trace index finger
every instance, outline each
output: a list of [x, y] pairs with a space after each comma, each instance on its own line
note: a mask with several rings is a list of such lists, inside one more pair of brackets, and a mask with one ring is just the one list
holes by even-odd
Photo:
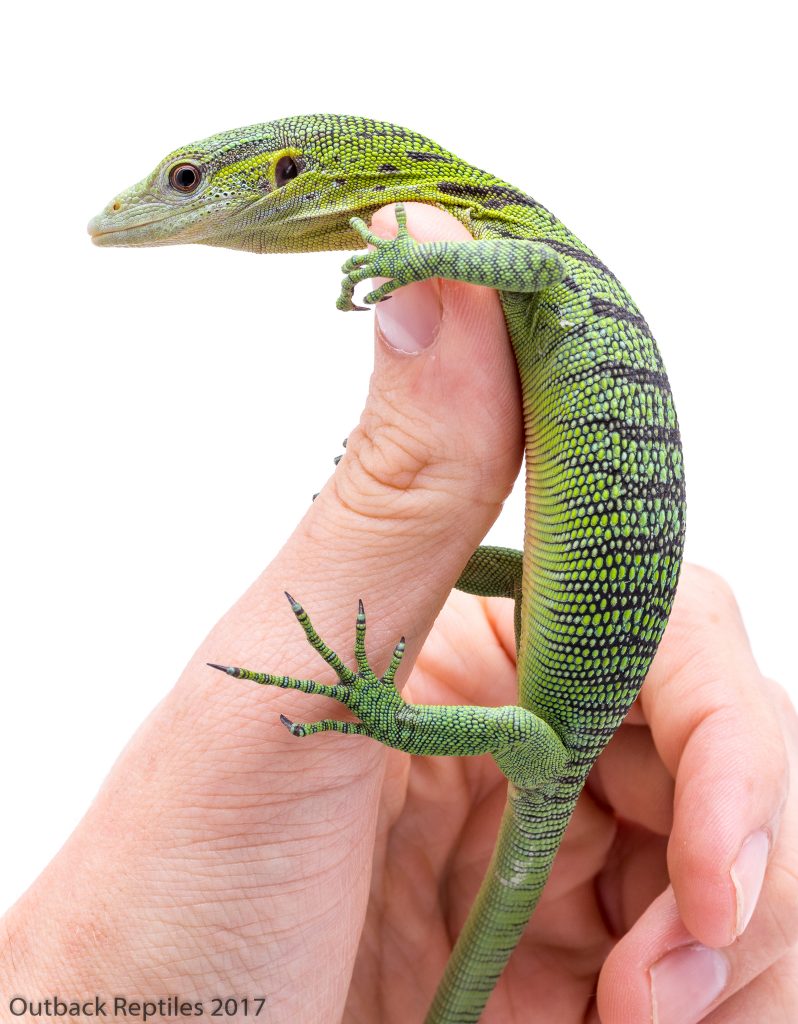
[[673, 828], [668, 848], [668, 865], [681, 917], [688, 930], [704, 944], [717, 947], [731, 943], [746, 927], [756, 903], [788, 790], [788, 764], [784, 740], [777, 713], [752, 653], [732, 591], [717, 575], [695, 566], [685, 566], [665, 640], [654, 660], [640, 698], [658, 752], [675, 781]]

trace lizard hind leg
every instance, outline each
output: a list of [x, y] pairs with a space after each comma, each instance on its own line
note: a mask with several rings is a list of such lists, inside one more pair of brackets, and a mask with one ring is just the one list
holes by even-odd
[[514, 600], [514, 626], [516, 651], [519, 647], [521, 630], [523, 552], [515, 549], [485, 545], [477, 548], [468, 561], [454, 587], [464, 592], [481, 596], [510, 598]]
[[530, 711], [514, 705], [498, 707], [411, 704], [404, 701], [395, 684], [395, 677], [405, 651], [404, 637], [396, 646], [386, 670], [379, 676], [371, 669], [366, 652], [366, 616], [361, 600], [356, 621], [354, 652], [358, 671], [353, 671], [319, 636], [302, 606], [286, 594], [309, 643], [334, 670], [340, 681], [332, 686], [311, 680], [259, 672], [244, 668], [212, 664], [211, 666], [232, 676], [262, 684], [328, 696], [340, 702], [357, 716], [358, 722], [329, 719], [312, 723], [295, 723], [281, 715], [281, 721], [292, 734], [299, 737], [330, 731], [367, 736], [389, 746], [412, 754], [442, 756], [448, 755], [463, 756], [491, 753], [501, 769], [517, 787], [527, 789], [548, 783], [559, 776], [567, 763], [568, 755], [560, 740], [548, 724]]

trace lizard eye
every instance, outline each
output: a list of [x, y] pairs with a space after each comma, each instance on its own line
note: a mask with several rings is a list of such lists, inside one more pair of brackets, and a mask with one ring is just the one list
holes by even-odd
[[172, 188], [182, 193], [191, 193], [195, 191], [200, 184], [201, 176], [199, 169], [192, 164], [185, 163], [179, 164], [172, 168], [169, 175], [169, 182]]
[[299, 174], [300, 168], [295, 159], [291, 156], [285, 155], [277, 161], [274, 172], [275, 176], [275, 185], [277, 188], [281, 187]]

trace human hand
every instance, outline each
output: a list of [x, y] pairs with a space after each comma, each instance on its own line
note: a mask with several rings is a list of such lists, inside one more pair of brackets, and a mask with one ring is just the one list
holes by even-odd
[[[78, 829], [35, 884], [5, 917], [0, 959], [0, 992], [71, 995], [76, 999], [116, 993], [153, 1002], [175, 993], [210, 1010], [212, 997], [266, 998], [269, 1024], [336, 1021], [342, 1013], [366, 907], [385, 750], [370, 740], [338, 736], [294, 738], [279, 725], [279, 713], [306, 720], [327, 717], [331, 706], [326, 699], [262, 687], [218, 675], [205, 662], [230, 662], [325, 679], [331, 671], [307, 645], [282, 594], [287, 587], [306, 605], [326, 639], [344, 654], [351, 650], [358, 597], [369, 611], [368, 652], [374, 665], [386, 665], [398, 636], [405, 633], [410, 664], [463, 565], [497, 514], [517, 472], [522, 446], [519, 389], [498, 298], [492, 290], [429, 280], [403, 288], [379, 310], [384, 333], [397, 349], [435, 342], [413, 356], [378, 341], [368, 401], [342, 462], [278, 557], [209, 635], [177, 684], [132, 738]], [[469, 238], [463, 227], [439, 210], [408, 205], [409, 226], [419, 238]], [[374, 218], [375, 229], [387, 235], [397, 229], [392, 208]], [[136, 638], [137, 657], [147, 665], [146, 638]]]
[[[50, 867], [5, 919], [6, 940], [0, 966], [2, 991], [119, 992], [154, 1000], [177, 992], [209, 1009], [212, 996], [267, 997], [268, 1021], [323, 1022], [340, 1019], [357, 955], [345, 1019], [354, 1022], [421, 1019], [450, 947], [446, 929], [459, 927], [493, 845], [505, 785], [489, 759], [412, 761], [390, 751], [384, 780], [385, 751], [369, 740], [332, 735], [298, 740], [278, 727], [278, 712], [307, 721], [330, 714], [324, 699], [222, 679], [204, 667], [208, 659], [327, 679], [327, 669], [308, 649], [280, 593], [286, 585], [307, 606], [324, 637], [344, 653], [351, 643], [356, 598], [363, 596], [369, 615], [368, 649], [373, 665], [385, 664], [400, 632], [407, 635], [410, 658], [418, 650], [453, 580], [499, 509], [518, 465], [521, 425], [515, 374], [495, 293], [450, 282], [427, 282], [400, 290], [379, 313], [396, 344], [430, 332], [445, 312], [436, 345], [411, 359], [377, 343], [370, 401], [337, 472], [279, 557], [207, 638], [179, 683], [133, 738], [87, 816]], [[600, 971], [599, 1004], [605, 1024], [648, 1018], [646, 966], [687, 935], [680, 931], [662, 867], [670, 789], [662, 764], [657, 771], [647, 728], [628, 725], [603, 755], [581, 802], [541, 906], [484, 1019], [511, 1022], [514, 1006], [538, 1005], [545, 1020], [583, 1020]], [[675, 836], [700, 826], [699, 864], [675, 858], [674, 885], [685, 922], [703, 942], [726, 941], [721, 869], [704, 861], [742, 840], [705, 825], [720, 793], [739, 813], [746, 793], [717, 783], [685, 740], [706, 714], [719, 746], [730, 721], [715, 718], [708, 685], [696, 683], [693, 718], [682, 719], [689, 701], [678, 691], [679, 707], [646, 708], [648, 681], [641, 702], [671, 772], [679, 772]], [[410, 699], [502, 703], [515, 700], [509, 604], [453, 596], [407, 687]], [[730, 977], [728, 990], [756, 975], [743, 993], [776, 992], [786, 1003], [785, 951], [794, 939], [794, 918], [772, 912], [755, 947], [776, 965], [764, 973], [753, 952]], [[746, 753], [740, 769], [759, 770], [752, 733], [774, 760], [771, 705], [752, 698], [753, 680], [746, 679], [744, 734], [729, 732]], [[410, 225], [416, 237], [463, 237], [462, 229], [438, 211], [408, 207]], [[752, 930], [765, 906], [772, 874], [784, 889], [790, 878], [779, 865], [796, 847], [787, 807]], [[625, 824], [617, 838], [606, 804], [652, 830], [651, 838]], [[415, 329], [402, 335], [400, 301], [415, 309]], [[774, 774], [761, 790], [776, 799], [784, 774]], [[650, 782], [623, 788], [640, 763]], [[377, 232], [388, 234], [391, 212], [374, 221]], [[657, 664], [662, 663], [675, 628], [671, 624]], [[593, 894], [597, 877], [605, 924]]]
[[[485, 1024], [537, 1019], [566, 1024], [628, 1024], [656, 1019], [657, 1024], [792, 1022], [798, 1015], [798, 882], [794, 873], [798, 847], [797, 800], [788, 783], [795, 776], [798, 747], [797, 717], [784, 691], [758, 673], [732, 593], [718, 577], [694, 566], [685, 566], [667, 631], [636, 705], [595, 766], [566, 833], [549, 881], [531, 922], [485, 1010]], [[408, 758], [390, 750], [377, 838], [371, 899], [344, 1021], [419, 1022], [489, 862], [505, 797], [506, 784], [489, 757], [457, 759]], [[515, 699], [514, 638], [510, 603], [453, 594], [435, 625], [404, 692], [407, 700], [421, 703], [506, 703]], [[736, 869], [740, 903], [731, 871], [747, 837], [753, 836]], [[658, 1014], [653, 1018], [652, 975]]]

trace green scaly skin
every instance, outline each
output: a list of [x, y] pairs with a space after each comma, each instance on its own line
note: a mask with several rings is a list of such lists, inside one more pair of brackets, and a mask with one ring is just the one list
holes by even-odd
[[[467, 564], [457, 586], [475, 593], [515, 598], [519, 693], [518, 706], [497, 708], [416, 706], [405, 703], [393, 684], [405, 645], [400, 642], [384, 675], [376, 676], [365, 653], [365, 613], [359, 609], [356, 630], [356, 673], [322, 642], [299, 603], [289, 600], [309, 641], [337, 672], [334, 686], [220, 665], [229, 674], [261, 683], [326, 694], [356, 712], [359, 722], [284, 723], [296, 737], [323, 731], [354, 732], [414, 754], [470, 755], [489, 751], [508, 778], [508, 800], [493, 860], [428, 1013], [427, 1024], [475, 1022], [534, 909], [585, 778], [637, 695], [670, 613], [680, 566], [684, 532], [684, 484], [678, 426], [666, 374], [650, 330], [625, 289], [593, 253], [544, 207], [509, 184], [460, 160], [428, 139], [396, 126], [357, 117], [313, 114], [223, 133], [171, 153], [144, 181], [122, 193], [89, 226], [98, 245], [144, 246], [192, 242], [262, 252], [377, 247], [349, 258], [337, 306], [351, 310], [354, 284], [373, 275], [390, 279], [365, 298], [376, 302], [404, 283], [437, 276], [498, 288], [521, 380], [527, 461], [524, 552], [481, 547]], [[399, 237], [388, 241], [370, 234], [364, 222], [381, 205], [408, 201], [428, 202], [449, 211], [469, 229], [474, 242], [417, 244], [408, 235], [398, 206]], [[182, 170], [182, 192], [169, 175], [177, 166]]]

